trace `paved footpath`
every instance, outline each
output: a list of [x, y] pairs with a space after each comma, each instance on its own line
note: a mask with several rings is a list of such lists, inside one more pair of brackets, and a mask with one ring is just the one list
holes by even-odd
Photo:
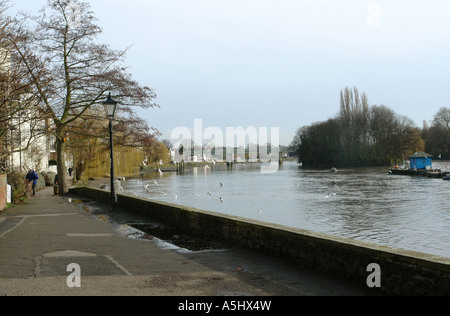
[[17, 205], [0, 214], [0, 296], [32, 296], [36, 295], [65, 296], [142, 296], [287, 296], [330, 295], [365, 295], [366, 288], [359, 288], [340, 280], [300, 268], [290, 263], [257, 253], [245, 250], [228, 249], [195, 252], [169, 246], [155, 239], [151, 240], [131, 238], [123, 233], [129, 227], [119, 223], [131, 220], [109, 215], [106, 207], [87, 201], [82, 202], [76, 197], [67, 196], [63, 197], [53, 196], [52, 187], [41, 191], [25, 205]]

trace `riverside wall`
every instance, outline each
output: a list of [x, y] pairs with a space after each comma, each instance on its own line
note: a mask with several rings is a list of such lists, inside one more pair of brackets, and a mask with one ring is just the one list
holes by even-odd
[[[450, 259], [427, 254], [381, 246], [369, 243], [342, 238], [309, 231], [246, 219], [162, 202], [158, 202], [133, 196], [118, 194], [118, 208], [172, 227], [182, 234], [188, 234], [198, 237], [230, 243], [237, 246], [249, 248], [279, 257], [283, 257], [296, 262], [301, 266], [309, 267], [347, 279], [364, 285], [370, 284], [377, 293], [392, 295], [450, 295]], [[81, 196], [98, 201], [108, 203], [109, 197], [109, 192], [92, 188], [83, 187], [71, 189], [70, 194]], [[374, 269], [370, 264], [376, 264]]]

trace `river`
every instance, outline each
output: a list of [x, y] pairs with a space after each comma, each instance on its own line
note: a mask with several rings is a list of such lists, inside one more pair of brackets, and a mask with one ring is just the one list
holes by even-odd
[[[166, 202], [293, 227], [374, 243], [391, 247], [417, 251], [450, 258], [450, 181], [417, 177], [389, 175], [387, 167], [365, 168], [348, 168], [332, 174], [329, 170], [307, 170], [300, 168], [295, 162], [285, 162], [275, 174], [262, 174], [258, 164], [236, 164], [231, 170], [223, 166], [200, 167], [188, 170], [182, 175], [171, 173], [153, 174], [148, 178], [132, 179], [120, 183], [124, 192], [130, 194]], [[433, 168], [448, 169], [449, 162], [434, 162]]]

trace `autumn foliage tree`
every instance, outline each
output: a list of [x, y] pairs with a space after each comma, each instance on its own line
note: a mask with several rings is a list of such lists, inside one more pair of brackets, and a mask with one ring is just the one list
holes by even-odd
[[28, 22], [22, 29], [24, 40], [15, 48], [27, 67], [29, 77], [33, 80], [33, 90], [38, 93], [42, 110], [53, 120], [54, 126], [53, 132], [56, 138], [56, 145], [60, 191], [61, 195], [67, 192], [65, 178], [67, 167], [64, 154], [67, 147], [65, 140], [75, 122], [87, 115], [92, 117], [101, 112], [89, 111], [100, 106], [109, 92], [119, 101], [118, 114], [122, 117], [132, 116], [134, 112], [133, 107], [137, 106], [147, 108], [155, 106], [153, 101], [156, 96], [153, 90], [136, 82], [122, 64], [125, 57], [126, 50], [120, 51], [114, 50], [104, 44], [97, 43], [96, 39], [102, 33], [102, 29], [96, 24], [96, 19], [88, 3], [77, 0], [48, 0], [47, 6], [43, 8], [38, 16], [28, 16]]
[[[91, 109], [84, 115], [70, 125], [67, 141], [67, 152], [73, 156], [75, 176], [77, 180], [81, 180], [84, 172], [87, 168], [92, 168], [99, 164], [105, 164], [101, 157], [109, 157], [109, 140], [106, 136], [109, 132], [109, 121], [101, 118], [102, 113], [95, 113], [101, 109]], [[147, 122], [135, 115], [130, 115], [125, 117], [119, 116], [115, 117], [114, 137], [115, 151], [118, 155], [121, 152], [141, 152], [141, 159], [136, 164], [136, 168], [143, 166], [144, 157], [147, 155], [149, 150], [153, 151], [158, 149], [160, 144], [156, 137], [160, 135], [158, 131], [148, 126]], [[116, 159], [115, 164], [120, 163], [119, 159]]]

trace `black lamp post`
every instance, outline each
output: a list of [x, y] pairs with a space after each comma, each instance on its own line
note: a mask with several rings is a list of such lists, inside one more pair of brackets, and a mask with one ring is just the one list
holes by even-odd
[[110, 192], [110, 206], [114, 208], [117, 204], [117, 200], [115, 192], [114, 183], [114, 166], [113, 143], [113, 137], [112, 120], [114, 119], [116, 108], [118, 102], [111, 98], [111, 93], [109, 93], [107, 100], [103, 103], [107, 117], [109, 120], [110, 147], [110, 161], [111, 165], [110, 170], [111, 175], [110, 184], [111, 189]]

